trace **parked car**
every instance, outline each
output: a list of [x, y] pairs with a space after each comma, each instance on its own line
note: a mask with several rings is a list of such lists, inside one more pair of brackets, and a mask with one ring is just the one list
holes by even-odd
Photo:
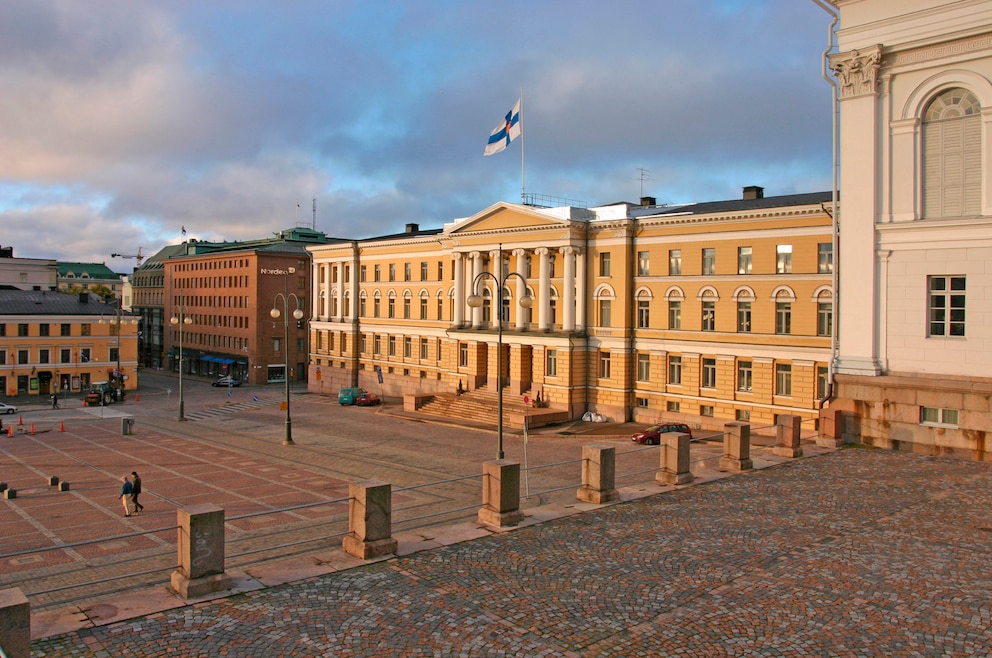
[[673, 432], [688, 434], [691, 439], [692, 433], [688, 425], [681, 423], [664, 423], [652, 426], [641, 432], [632, 434], [632, 441], [636, 443], [650, 445], [660, 445], [660, 435]]
[[18, 408], [14, 405], [5, 403], [0, 403], [0, 413], [8, 414], [12, 414], [17, 412]]
[[231, 386], [235, 387], [240, 386], [241, 382], [239, 379], [228, 376], [222, 376], [211, 384], [215, 387], [226, 386]]
[[367, 391], [355, 397], [355, 406], [372, 406], [380, 404], [382, 400], [375, 394]]
[[345, 387], [340, 389], [338, 399], [340, 405], [353, 405], [358, 397], [367, 391], [361, 387]]

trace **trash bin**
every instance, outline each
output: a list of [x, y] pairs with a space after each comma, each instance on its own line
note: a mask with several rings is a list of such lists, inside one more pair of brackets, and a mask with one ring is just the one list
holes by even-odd
[[134, 421], [134, 417], [127, 416], [121, 418], [121, 431], [122, 435], [131, 435], [133, 431]]

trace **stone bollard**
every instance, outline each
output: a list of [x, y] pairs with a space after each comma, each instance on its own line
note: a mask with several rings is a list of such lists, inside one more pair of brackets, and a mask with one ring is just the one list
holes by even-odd
[[483, 485], [483, 506], [478, 513], [478, 522], [499, 527], [514, 526], [521, 522], [525, 515], [519, 508], [520, 464], [504, 459], [484, 462]]
[[59, 483], [59, 477], [55, 476], [49, 476], [47, 479], [49, 487], [50, 486], [57, 486]]
[[817, 446], [832, 448], [838, 448], [842, 446], [846, 443], [844, 436], [845, 420], [844, 411], [836, 408], [829, 408], [827, 409], [821, 409], [819, 418], [820, 422], [819, 431], [816, 441]]
[[661, 469], [656, 476], [656, 482], [675, 485], [687, 484], [693, 481], [693, 476], [690, 470], [690, 435], [681, 433], [666, 433], [661, 436]]
[[801, 445], [801, 417], [794, 415], [785, 415], [779, 417], [776, 429], [777, 435], [777, 444], [773, 449], [773, 453], [780, 456], [792, 458], [796, 458], [801, 457], [803, 453]]
[[224, 509], [212, 504], [200, 504], [177, 510], [178, 524], [178, 554], [179, 568], [172, 574], [171, 581], [172, 586], [183, 598], [193, 598], [229, 589], [231, 585], [231, 578], [224, 572], [225, 560]]
[[741, 422], [725, 423], [724, 446], [724, 454], [719, 463], [721, 469], [736, 471], [751, 470], [754, 464], [750, 458], [750, 424]]
[[30, 658], [31, 654], [30, 645], [30, 603], [19, 587], [0, 590], [0, 647], [8, 658]]
[[398, 543], [391, 535], [391, 485], [377, 480], [368, 480], [349, 484], [349, 534], [344, 537], [342, 542], [343, 548], [346, 552], [361, 559], [368, 559], [378, 557], [396, 552]]
[[5, 482], [0, 482], [0, 492], [5, 491], [7, 488], [7, 483]]
[[70, 490], [70, 486], [68, 482], [64, 481], [60, 482], [58, 486], [58, 490], [62, 492]]
[[611, 446], [593, 444], [582, 447], [582, 485], [577, 492], [577, 498], [582, 501], [600, 504], [613, 501], [619, 499], [619, 493], [615, 488], [615, 448]]
[[16, 499], [16, 490], [14, 489], [7, 488], [3, 490], [4, 498], [7, 499]]

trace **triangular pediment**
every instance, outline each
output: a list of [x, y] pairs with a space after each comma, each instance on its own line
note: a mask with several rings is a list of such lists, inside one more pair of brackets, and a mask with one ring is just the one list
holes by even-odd
[[453, 235], [469, 233], [503, 231], [526, 229], [560, 229], [570, 224], [568, 218], [554, 215], [559, 209], [546, 209], [501, 202], [499, 202], [474, 215], [445, 225], [444, 231], [445, 235]]

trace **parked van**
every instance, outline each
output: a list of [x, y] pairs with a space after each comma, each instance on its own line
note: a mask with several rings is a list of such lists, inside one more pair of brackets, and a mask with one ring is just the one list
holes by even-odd
[[364, 388], [360, 387], [345, 387], [340, 389], [338, 399], [340, 405], [353, 405], [358, 397], [366, 392]]

